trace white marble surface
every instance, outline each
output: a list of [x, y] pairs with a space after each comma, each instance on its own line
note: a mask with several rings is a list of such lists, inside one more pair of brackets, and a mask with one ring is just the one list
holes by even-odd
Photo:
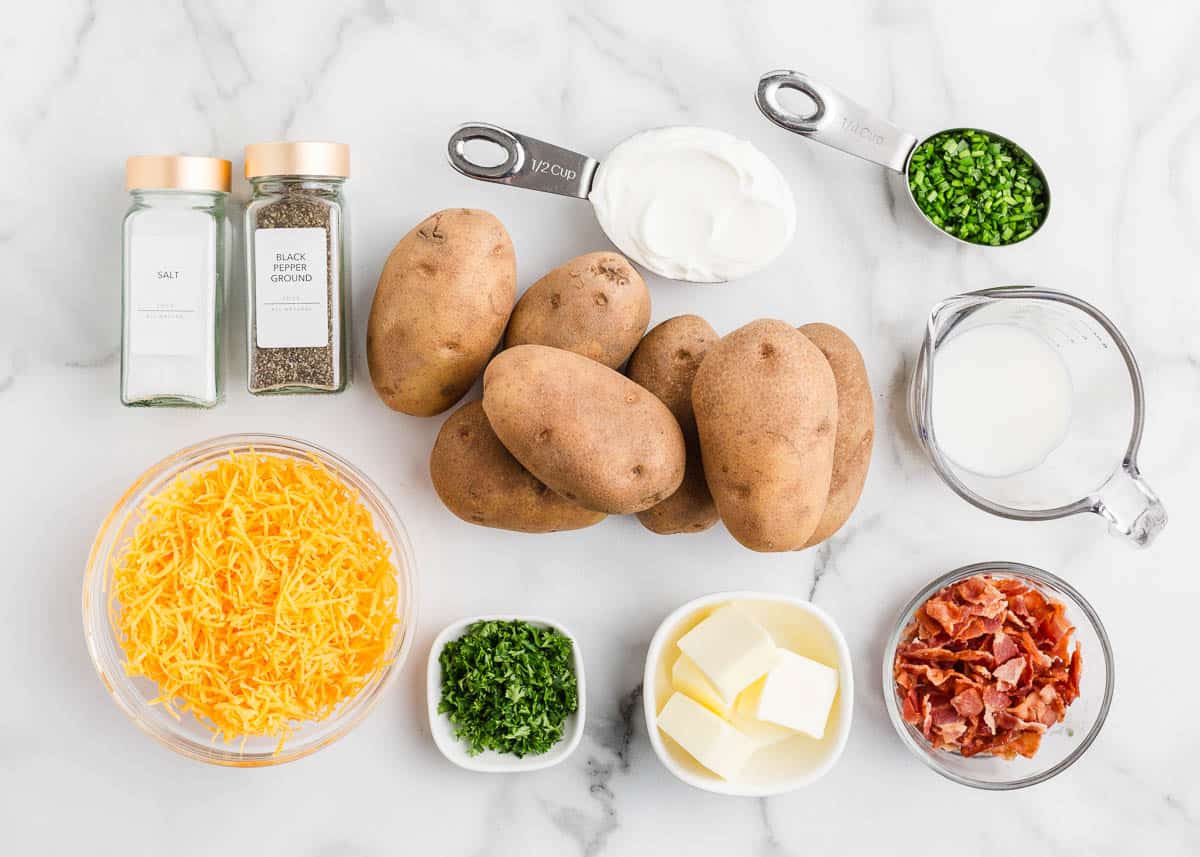
[[[0, 417], [5, 445], [0, 515], [6, 584], [0, 602], [0, 846], [4, 854], [515, 855], [910, 853], [1179, 855], [1200, 852], [1195, 619], [1200, 405], [1200, 52], [1200, 15], [1192, 3], [823, 3], [644, 2], [437, 3], [42, 2], [7, 6], [0, 41]], [[599, 155], [635, 129], [674, 123], [706, 123], [751, 138], [784, 170], [799, 200], [799, 235], [783, 260], [736, 286], [690, 287], [653, 279], [654, 320], [696, 311], [725, 332], [758, 316], [833, 321], [862, 344], [879, 398], [877, 451], [864, 498], [849, 526], [822, 549], [771, 557], [743, 551], [722, 531], [662, 539], [621, 518], [580, 533], [538, 538], [468, 527], [442, 509], [429, 486], [425, 460], [441, 420], [397, 416], [375, 400], [358, 350], [359, 384], [342, 397], [254, 400], [244, 392], [244, 359], [233, 358], [226, 402], [212, 413], [125, 410], [118, 403], [119, 220], [125, 205], [121, 167], [129, 153], [184, 151], [239, 158], [245, 142], [283, 137], [343, 139], [353, 147], [355, 330], [360, 345], [375, 279], [388, 248], [426, 212], [451, 205], [485, 206], [503, 217], [516, 243], [522, 287], [573, 254], [607, 246], [585, 204], [466, 181], [444, 164], [445, 136], [463, 120], [493, 121]], [[152, 461], [185, 444], [235, 430], [292, 433], [332, 448], [368, 470], [392, 497], [414, 536], [422, 594], [420, 636], [411, 661], [379, 710], [344, 742], [299, 763], [254, 772], [209, 768], [173, 755], [144, 738], [108, 699], [85, 654], [78, 607], [81, 570], [96, 526], [127, 483]], [[1072, 290], [1108, 311], [1134, 344], [1146, 377], [1150, 407], [1141, 464], [1174, 518], [1159, 543], [1141, 553], [1109, 537], [1097, 517], [1037, 525], [995, 520], [955, 499], [917, 453], [903, 417], [902, 393], [927, 308], [946, 294], [1014, 281]], [[986, 558], [1023, 560], [1064, 574], [1087, 594], [1106, 621], [1118, 654], [1118, 690], [1106, 730], [1080, 764], [1050, 783], [1016, 794], [981, 794], [942, 780], [911, 758], [889, 727], [877, 682], [883, 640], [896, 609], [918, 586], [947, 569]], [[850, 641], [860, 686], [851, 741], [840, 765], [816, 787], [765, 802], [704, 795], [675, 782], [652, 755], [635, 701], [646, 643], [661, 616], [689, 597], [734, 586], [808, 594], [839, 620]], [[817, 74], [918, 132], [971, 123], [1007, 132], [1040, 156], [1053, 183], [1054, 215], [1041, 236], [1005, 253], [959, 247], [896, 217], [897, 202], [880, 170], [784, 133], [761, 118], [751, 99], [758, 74], [784, 65]], [[489, 777], [457, 770], [438, 756], [425, 725], [421, 669], [435, 630], [463, 614], [512, 610], [553, 615], [577, 631], [588, 662], [590, 723], [583, 746], [561, 767], [534, 775]], [[239, 309], [228, 324], [234, 354], [244, 347]]]

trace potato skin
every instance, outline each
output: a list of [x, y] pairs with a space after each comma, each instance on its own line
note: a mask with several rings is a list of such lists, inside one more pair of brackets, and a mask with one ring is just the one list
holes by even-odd
[[693, 386], [693, 402], [707, 481], [721, 517], [731, 534], [743, 545], [755, 551], [787, 551], [802, 548], [814, 532], [822, 516], [830, 486], [837, 424], [837, 395], [832, 369], [818, 348], [791, 325], [779, 320], [757, 320], [729, 334], [710, 350], [697, 372]]
[[510, 237], [501, 222], [491, 213], [475, 209], [447, 209], [428, 216], [395, 245], [382, 270], [368, 321], [367, 354], [371, 377], [378, 395], [389, 408], [416, 416], [431, 416], [447, 410], [466, 394], [496, 349], [514, 304], [516, 276], [515, 255]]
[[839, 328], [825, 323], [813, 323], [800, 326], [799, 331], [821, 350], [832, 368], [837, 392], [838, 413], [833, 466], [830, 489], [822, 517], [806, 546], [818, 544], [836, 533], [851, 515], [860, 498], [867, 475], [872, 454], [874, 433], [874, 409], [872, 392], [863, 358], [853, 340]]
[[682, 315], [667, 320], [653, 328], [642, 340], [630, 359], [627, 371], [628, 377], [658, 397], [671, 411], [683, 431], [687, 452], [684, 480], [676, 492], [655, 506], [638, 513], [637, 518], [647, 529], [660, 534], [701, 532], [713, 526], [718, 519], [716, 507], [705, 479], [692, 403], [692, 386], [695, 375], [708, 350], [721, 339], [706, 320], [694, 315]]
[[491, 429], [480, 400], [465, 403], [449, 416], [441, 428], [430, 457], [430, 475], [437, 494], [447, 508], [464, 521], [483, 526], [528, 533], [545, 533], [584, 528], [603, 520], [606, 516], [583, 508], [561, 497], [535, 478], [504, 447]]
[[701, 455], [697, 444], [694, 448], [688, 447], [683, 481], [678, 489], [665, 499], [650, 508], [637, 513], [638, 520], [647, 529], [657, 534], [668, 535], [701, 532], [711, 528], [719, 519], [716, 506], [706, 481]]
[[539, 344], [576, 352], [616, 370], [623, 364], [637, 345], [649, 322], [651, 311], [650, 295], [642, 277], [623, 255], [608, 251], [588, 253], [572, 259], [542, 277], [523, 294], [513, 311], [505, 337], [505, 347], [527, 344]]
[[592, 510], [614, 514], [635, 513], [656, 504], [679, 488], [685, 469], [685, 445], [679, 425], [666, 406], [648, 391], [608, 367], [573, 352], [537, 345], [520, 345], [497, 354], [484, 373], [484, 410], [497, 436], [514, 457], [537, 478], [568, 499]]

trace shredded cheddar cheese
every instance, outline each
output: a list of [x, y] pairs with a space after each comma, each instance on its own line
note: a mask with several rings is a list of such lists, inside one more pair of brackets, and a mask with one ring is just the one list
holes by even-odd
[[389, 547], [354, 491], [318, 463], [250, 452], [233, 454], [209, 469], [181, 476], [145, 503], [133, 535], [115, 563], [109, 610], [127, 660], [126, 673], [156, 682], [160, 694], [154, 701], [176, 717], [189, 711], [225, 741], [252, 736], [278, 737], [280, 749], [297, 723], [324, 719], [366, 685], [383, 667], [397, 628], [398, 587]]

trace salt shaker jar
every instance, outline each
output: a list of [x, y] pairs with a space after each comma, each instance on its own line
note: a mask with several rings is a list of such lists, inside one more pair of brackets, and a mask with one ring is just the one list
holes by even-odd
[[253, 394], [306, 393], [336, 393], [345, 390], [350, 380], [349, 330], [349, 267], [344, 183], [349, 174], [349, 146], [327, 142], [272, 142], [252, 144], [245, 148], [245, 174], [253, 189], [246, 213], [248, 324], [248, 390]]
[[176, 406], [213, 407], [222, 397], [221, 321], [227, 268], [227, 223], [224, 206], [230, 190], [231, 161], [210, 157], [169, 155], [129, 157], [126, 164], [126, 184], [132, 200], [123, 222], [121, 400], [127, 406]]

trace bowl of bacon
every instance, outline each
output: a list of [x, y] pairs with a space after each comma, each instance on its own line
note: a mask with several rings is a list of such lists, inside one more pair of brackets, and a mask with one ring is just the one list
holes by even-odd
[[1083, 596], [1063, 579], [1035, 567], [1011, 562], [988, 562], [962, 567], [931, 582], [905, 606], [883, 658], [884, 696], [893, 725], [903, 741], [926, 765], [955, 782], [992, 791], [1021, 788], [1048, 780], [1077, 761], [1097, 737], [1105, 721], [1113, 695], [1113, 656], [1109, 639], [1097, 614]]

